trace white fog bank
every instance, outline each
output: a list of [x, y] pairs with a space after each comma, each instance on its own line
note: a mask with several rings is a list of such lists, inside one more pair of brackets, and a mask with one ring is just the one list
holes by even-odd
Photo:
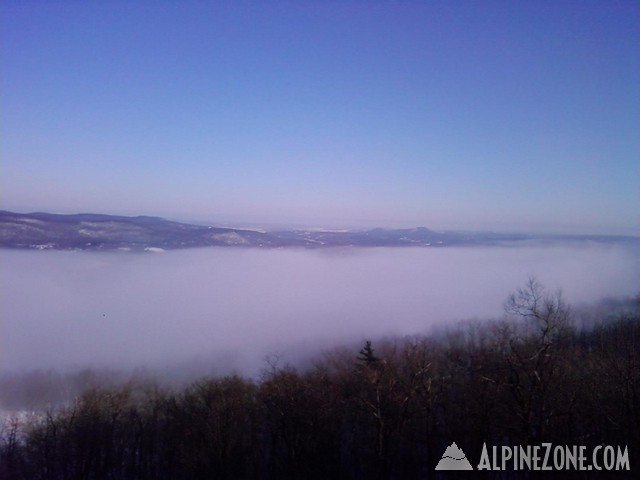
[[640, 252], [620, 247], [555, 247], [491, 248], [296, 250], [267, 250], [215, 248], [144, 254], [64, 252], [29, 252], [0, 250], [0, 371], [13, 369], [100, 367], [124, 368], [178, 364], [198, 358], [215, 368], [254, 372], [266, 354], [285, 353], [292, 346], [307, 345], [311, 355], [313, 349], [388, 334], [413, 334], [426, 332], [431, 326], [460, 319], [501, 316], [504, 298], [533, 275], [550, 290], [561, 288], [568, 303], [593, 302], [607, 296], [636, 295], [640, 288]]

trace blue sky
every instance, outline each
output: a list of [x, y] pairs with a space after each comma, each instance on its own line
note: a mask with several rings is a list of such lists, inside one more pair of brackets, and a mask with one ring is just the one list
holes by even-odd
[[291, 2], [4, 2], [0, 10], [0, 208], [22, 211], [91, 212], [158, 215], [176, 219], [257, 224], [284, 223], [314, 226], [426, 226], [438, 229], [640, 234], [640, 36], [638, 4], [632, 1]]

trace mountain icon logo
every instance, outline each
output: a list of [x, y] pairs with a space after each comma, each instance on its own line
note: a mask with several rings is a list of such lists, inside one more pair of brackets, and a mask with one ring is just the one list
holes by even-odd
[[445, 451], [435, 470], [473, 470], [473, 468], [466, 457], [463, 451], [453, 442]]

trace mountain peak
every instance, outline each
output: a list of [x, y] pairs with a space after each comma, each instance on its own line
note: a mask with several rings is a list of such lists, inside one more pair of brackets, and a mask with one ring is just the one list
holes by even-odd
[[28, 249], [151, 251], [209, 246], [269, 248], [280, 247], [322, 248], [329, 247], [420, 247], [437, 248], [458, 245], [505, 245], [528, 244], [533, 241], [549, 243], [550, 241], [615, 243], [640, 244], [640, 239], [636, 237], [507, 235], [480, 233], [435, 232], [425, 227], [418, 227], [407, 229], [391, 229], [375, 228], [367, 231], [289, 230], [267, 232], [263, 231], [188, 224], [150, 216], [133, 217], [88, 213], [68, 215], [39, 212], [23, 214], [0, 210], [0, 247]]

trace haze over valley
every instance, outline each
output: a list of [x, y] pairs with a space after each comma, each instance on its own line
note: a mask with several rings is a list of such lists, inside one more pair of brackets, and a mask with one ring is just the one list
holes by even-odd
[[506, 297], [533, 275], [550, 290], [561, 288], [570, 304], [591, 303], [608, 296], [620, 297], [637, 295], [640, 282], [640, 256], [637, 247], [627, 245], [554, 243], [548, 246], [419, 248], [373, 248], [285, 249], [268, 250], [258, 249], [198, 248], [153, 254], [0, 250], [0, 319], [0, 362], [3, 370], [109, 368], [129, 370], [141, 366], [156, 370], [188, 364], [202, 374], [243, 373], [255, 376], [264, 366], [264, 357], [276, 354], [288, 361], [308, 360], [326, 348], [384, 336], [421, 334], [463, 319], [501, 318]]

